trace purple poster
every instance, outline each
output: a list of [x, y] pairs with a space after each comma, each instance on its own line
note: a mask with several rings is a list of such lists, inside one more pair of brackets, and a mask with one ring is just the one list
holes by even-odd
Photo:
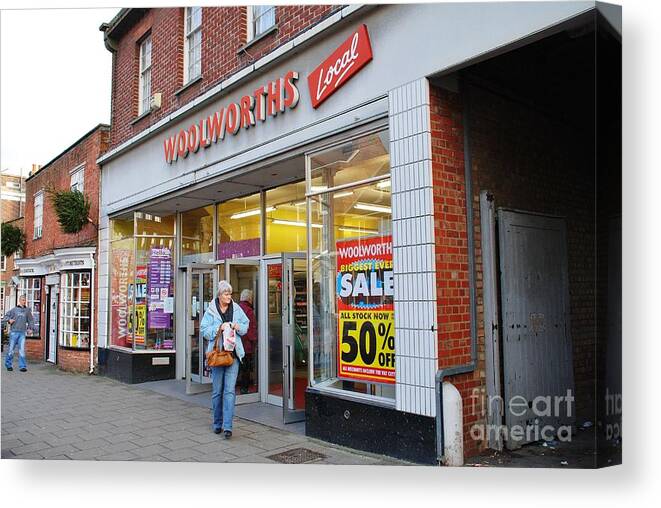
[[258, 238], [234, 241], [219, 243], [217, 247], [217, 259], [220, 260], [260, 255], [260, 239]]
[[148, 327], [151, 329], [168, 329], [171, 325], [171, 314], [165, 312], [165, 301], [170, 295], [170, 288], [172, 276], [172, 258], [170, 249], [163, 247], [156, 247], [150, 249], [148, 272], [148, 296], [149, 300], [148, 313]]

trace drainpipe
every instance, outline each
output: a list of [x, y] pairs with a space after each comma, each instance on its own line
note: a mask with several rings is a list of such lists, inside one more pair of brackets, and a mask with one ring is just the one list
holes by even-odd
[[94, 318], [95, 314], [95, 266], [94, 253], [90, 253], [91, 269], [91, 304], [90, 327], [90, 358], [89, 375], [94, 375], [94, 347], [95, 333], [94, 328], [95, 322]]
[[467, 227], [470, 310], [471, 358], [470, 362], [463, 365], [443, 368], [438, 370], [435, 377], [436, 401], [436, 427], [437, 461], [439, 465], [443, 465], [445, 461], [444, 425], [443, 416], [443, 394], [442, 383], [446, 377], [473, 372], [477, 365], [477, 326], [475, 274], [475, 255], [473, 215], [472, 180], [472, 160], [470, 146], [469, 126], [470, 110], [468, 87], [460, 75], [460, 89], [463, 101], [464, 158], [465, 174], [465, 192]]

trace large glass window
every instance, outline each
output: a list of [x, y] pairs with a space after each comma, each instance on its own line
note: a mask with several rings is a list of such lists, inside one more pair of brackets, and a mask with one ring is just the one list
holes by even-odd
[[395, 365], [393, 303], [394, 286], [392, 264], [392, 223], [387, 130], [356, 140], [310, 155], [308, 183], [311, 193], [319, 192], [310, 198], [311, 233], [321, 224], [319, 245], [312, 245], [310, 250], [312, 285], [313, 383], [320, 386], [389, 399], [394, 398]]
[[111, 344], [136, 349], [174, 349], [174, 335], [174, 216], [161, 216], [143, 212], [135, 212], [133, 220], [135, 235], [129, 237], [127, 219], [112, 220], [112, 238], [118, 238], [111, 243]]
[[259, 256], [261, 252], [261, 206], [260, 193], [249, 196], [230, 200], [218, 205], [218, 235], [217, 260], [254, 256]]
[[[305, 182], [301, 181], [272, 189], [266, 192], [265, 200], [266, 204], [266, 236], [265, 249], [268, 254], [273, 253], [303, 251], [307, 250], [307, 224], [305, 190]], [[321, 225], [316, 222], [313, 226], [313, 238], [318, 238]]]
[[111, 306], [110, 313], [110, 344], [115, 346], [133, 348], [133, 298], [128, 296], [133, 294], [134, 266], [134, 227], [133, 215], [129, 217], [118, 218], [111, 221], [110, 279]]
[[41, 300], [41, 278], [37, 277], [24, 277], [20, 279], [20, 293], [26, 296], [26, 307], [31, 310], [34, 322], [32, 329], [32, 333], [28, 333], [28, 336], [33, 337], [40, 337]]
[[60, 300], [60, 323], [59, 346], [87, 349], [90, 345], [91, 292], [91, 272], [64, 272], [61, 277]]
[[182, 233], [181, 238], [181, 263], [213, 263], [213, 222], [214, 206], [208, 206], [182, 213], [181, 218]]

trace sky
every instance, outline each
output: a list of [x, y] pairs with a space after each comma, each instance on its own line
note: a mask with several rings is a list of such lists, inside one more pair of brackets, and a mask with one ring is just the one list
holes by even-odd
[[0, 14], [0, 167], [5, 174], [19, 174], [21, 169], [27, 174], [33, 163], [43, 165], [55, 157], [97, 124], [110, 122], [111, 54], [104, 46], [103, 33], [98, 30], [101, 23], [110, 21], [119, 10], [115, 9], [57, 9], [3, 10]]

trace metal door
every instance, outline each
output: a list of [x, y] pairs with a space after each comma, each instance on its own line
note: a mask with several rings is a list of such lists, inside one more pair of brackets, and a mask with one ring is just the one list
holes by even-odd
[[284, 253], [282, 257], [282, 348], [283, 388], [282, 392], [283, 400], [283, 417], [284, 423], [291, 423], [305, 420], [305, 390], [308, 384], [308, 355], [307, 290], [307, 257], [305, 253]]
[[[570, 333], [566, 230], [564, 219], [508, 210], [498, 209], [501, 283], [503, 364], [505, 421], [509, 434], [506, 447], [513, 449], [523, 444], [544, 438], [539, 433], [547, 424], [557, 430], [559, 426], [573, 423], [574, 410], [573, 401], [567, 398], [568, 392], [573, 397], [574, 391], [572, 348]], [[512, 433], [516, 425], [525, 432], [516, 431], [518, 439]]]

